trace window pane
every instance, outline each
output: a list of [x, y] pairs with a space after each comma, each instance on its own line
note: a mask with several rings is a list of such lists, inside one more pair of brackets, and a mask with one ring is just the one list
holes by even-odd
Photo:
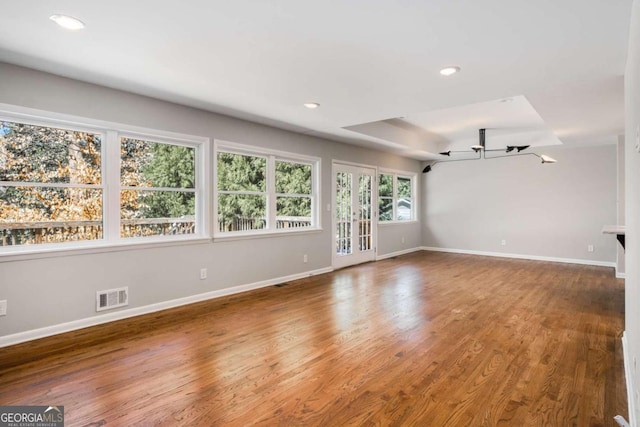
[[353, 233], [352, 224], [352, 174], [345, 172], [338, 172], [336, 175], [336, 231], [336, 254], [341, 255], [347, 255], [352, 253], [352, 237]]
[[308, 227], [312, 225], [311, 210], [311, 198], [307, 197], [277, 197], [277, 209], [276, 224], [277, 228]]
[[412, 220], [412, 200], [408, 198], [399, 198], [397, 205], [397, 220], [401, 221], [406, 220]]
[[160, 235], [179, 235], [195, 233], [195, 193], [180, 191], [152, 191], [122, 190], [121, 195], [121, 228], [120, 233], [121, 237], [142, 237]]
[[0, 187], [0, 246], [17, 245], [25, 245], [45, 243], [59, 243], [73, 241], [93, 240], [102, 238], [102, 189], [72, 188], [32, 187]]
[[406, 198], [410, 198], [412, 197], [412, 193], [411, 178], [403, 177], [398, 177], [397, 180], [398, 190], [397, 194], [399, 198], [405, 197]]
[[195, 188], [195, 148], [128, 138], [121, 138], [121, 186], [180, 188]]
[[385, 197], [393, 197], [393, 175], [381, 174], [380, 173], [378, 187], [379, 195]]
[[219, 194], [218, 201], [218, 218], [220, 231], [225, 232], [255, 230], [264, 229], [266, 226], [266, 196], [258, 195], [228, 194]]
[[359, 179], [359, 192], [358, 196], [360, 208], [358, 221], [359, 233], [359, 251], [367, 251], [372, 249], [372, 235], [371, 222], [372, 208], [371, 204], [372, 200], [372, 175], [360, 174]]
[[101, 138], [99, 134], [17, 123], [5, 121], [0, 121], [0, 181], [21, 182], [86, 184], [101, 184]]
[[244, 155], [220, 152], [217, 157], [217, 166], [218, 190], [227, 191], [249, 191], [266, 192], [266, 158], [262, 157]]
[[311, 172], [311, 165], [282, 161], [276, 161], [276, 192], [282, 194], [311, 194], [312, 189]]
[[393, 220], [393, 198], [384, 198], [380, 197], [378, 201], [379, 207], [379, 221], [389, 221]]

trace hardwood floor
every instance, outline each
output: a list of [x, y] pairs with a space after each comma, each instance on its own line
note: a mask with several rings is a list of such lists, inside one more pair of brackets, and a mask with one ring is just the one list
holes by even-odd
[[285, 284], [0, 349], [0, 404], [64, 405], [67, 426], [187, 425], [191, 426], [300, 425], [339, 426], [352, 425], [467, 426], [614, 426], [613, 415], [627, 415], [624, 374], [620, 341], [624, 317], [624, 286], [610, 268], [426, 252], [416, 253]]

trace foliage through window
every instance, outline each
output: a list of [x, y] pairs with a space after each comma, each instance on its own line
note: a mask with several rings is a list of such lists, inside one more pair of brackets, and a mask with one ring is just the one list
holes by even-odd
[[6, 121], [1, 121], [0, 126], [0, 246], [26, 245], [101, 239], [103, 230], [102, 143], [102, 135], [98, 133], [49, 127]]
[[313, 228], [316, 224], [314, 179], [316, 161], [283, 158], [272, 154], [242, 150], [235, 152], [231, 149], [227, 152], [223, 146], [216, 156], [217, 178], [217, 206], [218, 230], [222, 233], [249, 232], [263, 232], [271, 230], [281, 230], [295, 228]]
[[220, 231], [240, 231], [265, 229], [266, 225], [267, 187], [266, 188], [267, 163], [266, 158], [262, 157], [222, 152], [217, 154], [218, 198], [218, 219]]
[[312, 168], [310, 164], [304, 164], [287, 161], [282, 161], [276, 160], [275, 182], [276, 186], [276, 219], [277, 228], [288, 228], [294, 226], [310, 226], [312, 214]]
[[159, 235], [179, 235], [195, 233], [195, 201], [196, 197], [195, 182], [195, 148], [173, 144], [153, 142], [141, 139], [121, 137], [121, 157], [120, 170], [121, 192], [120, 197], [121, 237], [145, 237]]
[[[51, 244], [48, 248], [56, 249], [60, 244], [82, 246], [79, 242], [114, 243], [123, 238], [196, 234], [198, 222], [196, 200], [199, 190], [196, 184], [198, 147], [204, 146], [205, 138], [176, 143], [161, 143], [139, 138], [120, 136], [118, 130], [75, 129], [57, 125], [55, 120], [35, 124], [25, 123], [20, 120], [6, 119], [0, 121], [0, 247], [3, 253], [15, 253], [31, 245]], [[120, 161], [106, 161], [119, 157]]]
[[378, 192], [379, 222], [406, 221], [415, 220], [414, 187], [415, 176], [409, 176], [400, 174], [383, 172], [378, 175]]

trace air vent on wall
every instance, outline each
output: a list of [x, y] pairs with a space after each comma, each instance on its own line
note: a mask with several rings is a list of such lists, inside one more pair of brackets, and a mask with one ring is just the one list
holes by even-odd
[[100, 311], [112, 309], [128, 305], [128, 287], [122, 287], [124, 288], [110, 289], [111, 290], [98, 291], [96, 295], [96, 311]]

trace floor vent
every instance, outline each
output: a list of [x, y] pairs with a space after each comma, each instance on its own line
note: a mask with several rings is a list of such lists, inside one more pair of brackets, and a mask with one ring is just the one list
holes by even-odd
[[110, 289], [111, 290], [98, 291], [96, 295], [96, 311], [108, 310], [128, 305], [128, 287], [122, 287], [124, 288]]

